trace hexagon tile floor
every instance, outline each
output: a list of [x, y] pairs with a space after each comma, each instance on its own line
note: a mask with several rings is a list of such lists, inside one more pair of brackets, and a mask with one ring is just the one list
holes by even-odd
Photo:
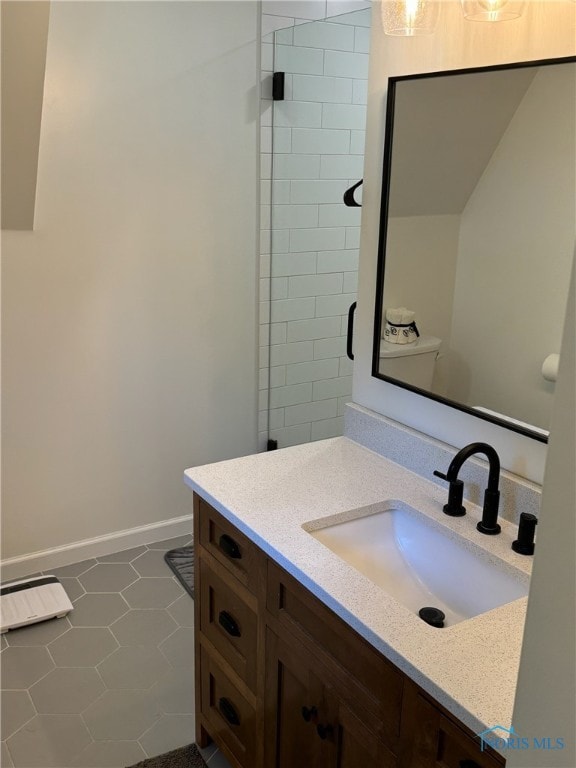
[[[194, 741], [194, 704], [193, 603], [163, 559], [166, 550], [191, 543], [190, 537], [181, 537], [89, 560], [47, 572], [58, 576], [75, 607], [69, 616], [11, 631], [1, 636], [1, 768], [122, 768]], [[209, 768], [227, 768], [228, 764], [214, 746], [202, 751]]]

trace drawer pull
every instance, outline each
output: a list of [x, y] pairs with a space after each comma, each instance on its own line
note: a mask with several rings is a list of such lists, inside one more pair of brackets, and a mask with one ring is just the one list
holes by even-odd
[[229, 557], [233, 559], [241, 559], [242, 555], [239, 547], [235, 540], [226, 534], [221, 534], [219, 541], [219, 546], [222, 551]]
[[460, 768], [480, 768], [480, 766], [475, 761], [468, 759], [463, 759], [465, 760], [461, 760], [459, 764]]
[[220, 698], [218, 703], [218, 707], [221, 713], [228, 722], [232, 725], [240, 725], [240, 720], [239, 715], [234, 707], [225, 697]]
[[314, 706], [311, 707], [303, 706], [301, 710], [302, 717], [306, 722], [315, 721], [317, 717], [317, 708]]
[[233, 617], [229, 613], [225, 611], [220, 611], [218, 619], [219, 623], [228, 634], [234, 637], [240, 637], [241, 635], [240, 629], [237, 623]]
[[316, 729], [319, 737], [323, 740], [330, 738], [333, 732], [333, 728], [330, 724], [326, 725], [318, 724]]

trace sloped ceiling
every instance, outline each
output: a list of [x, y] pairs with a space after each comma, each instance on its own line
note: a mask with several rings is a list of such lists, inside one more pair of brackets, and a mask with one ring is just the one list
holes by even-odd
[[33, 230], [40, 134], [50, 2], [46, 1], [32, 1], [2, 0], [1, 6], [1, 229]]
[[399, 81], [396, 90], [389, 216], [417, 216], [461, 213], [537, 71], [535, 67]]

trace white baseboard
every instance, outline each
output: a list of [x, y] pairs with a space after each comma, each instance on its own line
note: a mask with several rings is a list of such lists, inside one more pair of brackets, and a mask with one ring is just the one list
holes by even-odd
[[46, 571], [74, 563], [155, 542], [185, 535], [192, 535], [193, 525], [193, 514], [176, 518], [79, 541], [53, 548], [6, 559], [1, 564], [1, 578], [3, 582], [27, 576], [42, 571]]

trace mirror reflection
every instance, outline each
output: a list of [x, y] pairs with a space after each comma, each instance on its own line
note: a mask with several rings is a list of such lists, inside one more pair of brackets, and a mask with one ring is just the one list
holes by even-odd
[[576, 183], [575, 122], [576, 59], [390, 79], [389, 86], [374, 352], [372, 374], [545, 441], [549, 425], [575, 239]]

